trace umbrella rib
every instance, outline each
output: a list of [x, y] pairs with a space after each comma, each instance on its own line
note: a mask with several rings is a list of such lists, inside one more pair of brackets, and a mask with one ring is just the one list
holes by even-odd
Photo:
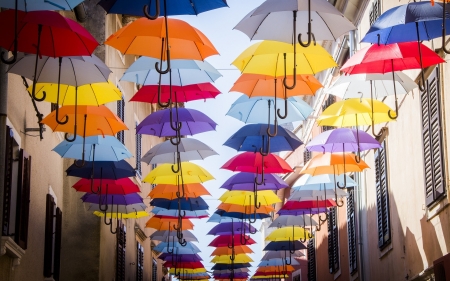
[[316, 12], [316, 13], [322, 20], [326, 26], [332, 36], [335, 41], [336, 39], [336, 38], [328, 25], [328, 24], [323, 18], [320, 13]]
[[[257, 33], [262, 24], [271, 13], [271, 12], [269, 13], [262, 19], [257, 28], [251, 37], [251, 40], [253, 40], [253, 38]], [[296, 36], [295, 33], [294, 36]]]
[[57, 57], [56, 52], [55, 40], [54, 39], [53, 32], [52, 28], [49, 28], [51, 36], [50, 37], [52, 42], [53, 50], [53, 57], [55, 58]]
[[96, 101], [97, 105], [100, 105], [100, 103], [98, 99], [92, 84], [89, 84], [89, 87], [92, 89], [93, 95]]

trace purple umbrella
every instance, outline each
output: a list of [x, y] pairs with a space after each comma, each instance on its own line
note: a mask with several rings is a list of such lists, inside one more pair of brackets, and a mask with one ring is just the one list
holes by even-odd
[[97, 194], [85, 193], [81, 198], [83, 202], [88, 203], [99, 203], [103, 204], [120, 205], [128, 205], [132, 204], [143, 203], [143, 198], [142, 200], [141, 196], [136, 193], [131, 193], [126, 195], [116, 194], [99, 195]]
[[[235, 190], [254, 191], [254, 182], [256, 174], [250, 173], [241, 172], [241, 173], [236, 174], [229, 178], [221, 187], [222, 188], [230, 190]], [[273, 174], [264, 174], [264, 184], [258, 186], [258, 190], [278, 190], [284, 188], [289, 185], [280, 178], [280, 177]]]
[[[187, 254], [183, 255], [179, 255], [179, 257], [176, 257], [177, 261], [184, 262], [193, 262], [202, 261], [202, 258], [197, 254]], [[171, 261], [172, 259], [173, 258], [174, 258], [174, 260], [176, 255], [168, 253], [162, 253], [158, 258], [165, 261]]]
[[247, 223], [243, 222], [225, 222], [217, 225], [210, 230], [207, 234], [208, 235], [232, 235], [235, 233], [243, 232], [243, 233], [247, 232], [256, 233], [257, 230], [254, 227]]
[[276, 213], [281, 216], [288, 215], [299, 216], [305, 214], [317, 214], [324, 213], [328, 212], [328, 209], [324, 207], [319, 207], [321, 208], [303, 209], [287, 210], [283, 210], [281, 209]]

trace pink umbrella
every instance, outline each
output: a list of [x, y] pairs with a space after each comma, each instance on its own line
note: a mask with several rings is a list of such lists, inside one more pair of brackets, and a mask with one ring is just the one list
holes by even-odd
[[[175, 102], [187, 102], [195, 100], [205, 100], [210, 98], [214, 98], [221, 93], [215, 86], [210, 83], [200, 83], [202, 84], [197, 84], [182, 86], [173, 86], [161, 85], [161, 102], [167, 103], [172, 95]], [[141, 102], [154, 103], [158, 103], [158, 85], [145, 85], [132, 97], [130, 101]]]

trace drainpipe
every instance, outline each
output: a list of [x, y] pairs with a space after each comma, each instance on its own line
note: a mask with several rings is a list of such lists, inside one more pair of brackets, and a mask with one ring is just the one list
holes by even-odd
[[[6, 72], [8, 68], [6, 64], [0, 62], [0, 240], [1, 240], [3, 228], [3, 208], [4, 194], [5, 172], [5, 164], [6, 132], [7, 106], [7, 99], [8, 79], [8, 75]], [[0, 53], [7, 50], [0, 47]]]

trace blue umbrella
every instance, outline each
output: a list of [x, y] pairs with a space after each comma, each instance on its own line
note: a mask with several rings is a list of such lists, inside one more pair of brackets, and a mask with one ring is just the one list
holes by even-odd
[[[129, 164], [124, 160], [119, 161], [101, 161], [95, 162], [95, 167], [93, 164], [94, 162], [87, 161], [83, 167], [79, 167], [76, 165], [77, 163], [72, 164], [66, 171], [67, 175], [77, 177], [91, 179], [117, 179], [129, 177], [135, 177], [136, 173], [135, 169]], [[81, 162], [80, 160], [76, 162]]]
[[[128, 150], [116, 137], [110, 136], [93, 136], [85, 138], [84, 158], [88, 161], [119, 161], [133, 156]], [[72, 142], [64, 141], [57, 145], [53, 150], [62, 157], [67, 158], [82, 159], [83, 145], [83, 138], [79, 137]]]
[[192, 250], [196, 252], [196, 253], [201, 251], [200, 250], [196, 245], [191, 242], [187, 242], [185, 246], [180, 245], [178, 242], [160, 242], [156, 247], [155, 245], [154, 250], [159, 252], [163, 252], [161, 250], [165, 248], [182, 248]]
[[234, 221], [235, 222], [240, 222], [243, 220], [229, 217], [223, 217], [220, 215], [216, 213], [213, 213], [207, 221], [208, 222], [217, 223], [230, 222]]
[[[178, 217], [180, 212], [176, 209], [167, 209], [159, 207], [154, 207], [151, 212], [155, 214], [156, 215], [163, 216]], [[188, 217], [198, 217], [209, 216], [208, 212], [204, 210], [197, 210], [193, 211], [185, 210], [182, 214]]]
[[[287, 258], [273, 258], [275, 259], [266, 260], [262, 260], [258, 265], [258, 267], [263, 266], [282, 266], [286, 264], [286, 262]], [[297, 262], [294, 258], [290, 261], [290, 265], [299, 265], [298, 260]]]
[[[162, 198], [154, 198], [150, 203], [151, 207], [152, 206], [168, 209], [179, 210], [193, 211], [202, 210], [208, 210], [209, 206], [208, 205], [201, 197], [193, 198], [183, 198], [185, 197], [177, 199], [171, 200], [170, 200]], [[183, 215], [184, 217], [184, 213], [183, 211]]]
[[296, 240], [292, 245], [292, 241], [273, 241], [267, 244], [263, 250], [264, 251], [282, 251], [297, 250], [306, 249], [306, 246], [301, 243], [300, 241]]
[[177, 251], [177, 255], [190, 255], [199, 253], [201, 251], [197, 251], [192, 249], [188, 249], [181, 247], [181, 244], [180, 247], [176, 247], [174, 251], [174, 248], [172, 247], [165, 247], [159, 250], [158, 251], [158, 252], [165, 253], [172, 253], [175, 251]]
[[[250, 98], [247, 96], [243, 95], [234, 102], [226, 114], [237, 119], [245, 123], [258, 123], [271, 122], [268, 124], [273, 124], [273, 118], [270, 118], [270, 110], [269, 103], [273, 105], [274, 98], [266, 97], [254, 97]], [[289, 114], [285, 119], [279, 119], [277, 123], [281, 124], [290, 123], [292, 122], [306, 120], [310, 114], [314, 111], [308, 104], [298, 97], [291, 97], [287, 99]], [[285, 101], [282, 99], [278, 99], [278, 101]]]
[[244, 223], [238, 222], [225, 222], [220, 224], [219, 224], [212, 228], [207, 234], [208, 235], [234, 235], [234, 233], [238, 233], [243, 231], [248, 232], [256, 233], [257, 230], [254, 227], [247, 223], [243, 222]]
[[[304, 143], [296, 136], [296, 135], [280, 126], [277, 126], [278, 134], [274, 137], [269, 138], [270, 142], [268, 140], [267, 130], [268, 128], [267, 124], [250, 124], [241, 128], [226, 141], [224, 145], [232, 148], [238, 151], [248, 151], [252, 152], [261, 151], [275, 152], [288, 151], [293, 151]], [[270, 131], [273, 132], [274, 125], [270, 125]], [[270, 143], [270, 147], [266, 146]]]
[[[71, 10], [84, 1], [85, 0], [54, 0], [50, 1], [46, 0], [21, 0], [17, 2], [17, 9], [28, 12], [29, 11], [54, 10]], [[5, 8], [11, 9], [15, 9], [16, 0], [0, 0], [0, 7]]]
[[250, 267], [253, 266], [249, 263], [235, 263], [231, 264], [216, 264], [210, 269], [213, 270], [218, 270], [233, 269], [237, 269]]
[[270, 215], [269, 214], [257, 213], [246, 214], [237, 212], [228, 212], [218, 209], [220, 210], [216, 210], [215, 213], [216, 214], [223, 217], [227, 217], [235, 219], [239, 219], [243, 220], [247, 219], [252, 221], [253, 222], [257, 219], [262, 219], [270, 217]]

